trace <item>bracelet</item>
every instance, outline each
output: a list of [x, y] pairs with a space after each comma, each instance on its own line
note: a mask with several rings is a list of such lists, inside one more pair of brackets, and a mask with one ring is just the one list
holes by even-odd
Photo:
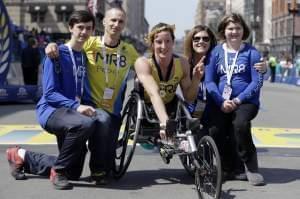
[[161, 123], [160, 124], [160, 130], [166, 130], [166, 125]]

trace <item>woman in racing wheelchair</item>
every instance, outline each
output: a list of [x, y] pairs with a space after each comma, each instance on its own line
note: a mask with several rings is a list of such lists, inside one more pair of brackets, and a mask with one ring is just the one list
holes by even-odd
[[203, 76], [203, 71], [204, 67], [203, 63], [203, 59], [199, 61], [199, 64], [192, 70], [192, 78], [190, 78], [190, 70], [188, 62], [185, 58], [174, 55], [173, 49], [175, 37], [174, 34], [174, 26], [163, 23], [159, 23], [153, 27], [147, 38], [151, 53], [149, 58], [139, 57], [135, 63], [135, 70], [138, 78], [145, 90], [145, 102], [151, 103], [156, 114], [160, 122], [160, 138], [167, 141], [168, 137], [166, 134], [166, 125], [169, 118], [168, 112], [166, 107], [171, 110], [175, 108], [173, 105], [176, 99], [175, 92], [178, 85], [182, 88], [184, 99], [191, 102], [194, 101], [197, 95], [199, 82]]
[[[176, 96], [176, 89], [179, 84], [182, 89], [185, 100], [191, 103], [195, 100], [197, 96], [199, 83], [203, 76], [203, 64], [204, 56], [190, 73], [190, 65], [185, 58], [174, 55], [173, 51], [174, 39], [174, 26], [163, 23], [158, 23], [150, 32], [148, 38], [148, 42], [151, 52], [149, 58], [139, 57], [135, 63], [135, 69], [139, 86], [133, 90], [122, 112], [122, 126], [119, 137], [118, 144], [120, 151], [117, 150], [115, 178], [120, 178], [126, 171], [130, 163], [137, 142], [141, 143], [149, 137], [159, 147], [161, 155], [165, 163], [169, 163], [170, 159], [174, 153], [180, 156], [188, 157], [189, 163], [181, 161], [188, 172], [195, 176], [196, 191], [202, 199], [204, 193], [215, 198], [219, 198], [221, 187], [221, 168], [219, 154], [212, 138], [205, 136], [201, 139], [200, 144], [196, 144], [194, 137], [197, 131], [193, 129], [200, 129], [200, 125], [199, 120], [193, 120], [182, 99]], [[146, 126], [150, 123], [150, 129]], [[131, 139], [132, 145], [128, 144]], [[150, 131], [145, 131], [146, 127]]]

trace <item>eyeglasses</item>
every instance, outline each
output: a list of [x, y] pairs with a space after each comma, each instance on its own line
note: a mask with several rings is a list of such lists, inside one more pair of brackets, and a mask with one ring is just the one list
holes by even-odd
[[192, 41], [196, 43], [201, 41], [201, 40], [205, 42], [209, 42], [210, 40], [211, 39], [207, 36], [199, 37], [201, 36], [196, 36], [192, 38]]

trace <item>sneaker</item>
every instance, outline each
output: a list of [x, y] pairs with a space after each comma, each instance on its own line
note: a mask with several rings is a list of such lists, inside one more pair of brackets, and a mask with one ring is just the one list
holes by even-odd
[[55, 189], [60, 190], [65, 190], [72, 189], [73, 187], [69, 182], [66, 176], [62, 173], [60, 173], [56, 171], [52, 168], [50, 172], [50, 180], [52, 183]]
[[103, 172], [95, 172], [91, 174], [91, 179], [96, 182], [94, 183], [97, 185], [107, 185], [109, 183], [108, 176], [105, 171], [101, 171]]
[[245, 172], [241, 173], [235, 173], [234, 176], [234, 180], [243, 181], [247, 181], [247, 176]]
[[21, 148], [17, 146], [13, 147], [6, 150], [6, 153], [7, 159], [9, 163], [11, 174], [16, 180], [25, 180], [26, 178], [25, 174], [23, 170], [24, 161], [23, 160], [18, 154], [18, 150]]
[[248, 180], [251, 185], [256, 186], [261, 186], [265, 185], [263, 176], [260, 173], [256, 172], [246, 171], [246, 175]]

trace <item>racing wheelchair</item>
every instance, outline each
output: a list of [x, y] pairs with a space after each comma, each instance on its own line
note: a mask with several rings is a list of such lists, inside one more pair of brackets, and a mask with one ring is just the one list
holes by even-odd
[[159, 136], [160, 127], [159, 122], [151, 106], [145, 103], [144, 98], [144, 92], [142, 86], [135, 80], [134, 88], [131, 92], [128, 100], [122, 111], [122, 123], [118, 140], [117, 145], [113, 175], [117, 179], [121, 178], [126, 172], [132, 159], [137, 143], [142, 144], [152, 144], [158, 146], [164, 162], [168, 164], [173, 155], [178, 155], [183, 166], [189, 175], [194, 176], [196, 188], [199, 198], [220, 198], [222, 182], [221, 163], [219, 152], [213, 139], [209, 135], [199, 136], [197, 135], [201, 129], [200, 123], [198, 119], [192, 118], [184, 103], [183, 99], [177, 96], [176, 105], [176, 110], [172, 119], [167, 122], [166, 129], [166, 133], [168, 137], [173, 136], [173, 144], [160, 141]]

